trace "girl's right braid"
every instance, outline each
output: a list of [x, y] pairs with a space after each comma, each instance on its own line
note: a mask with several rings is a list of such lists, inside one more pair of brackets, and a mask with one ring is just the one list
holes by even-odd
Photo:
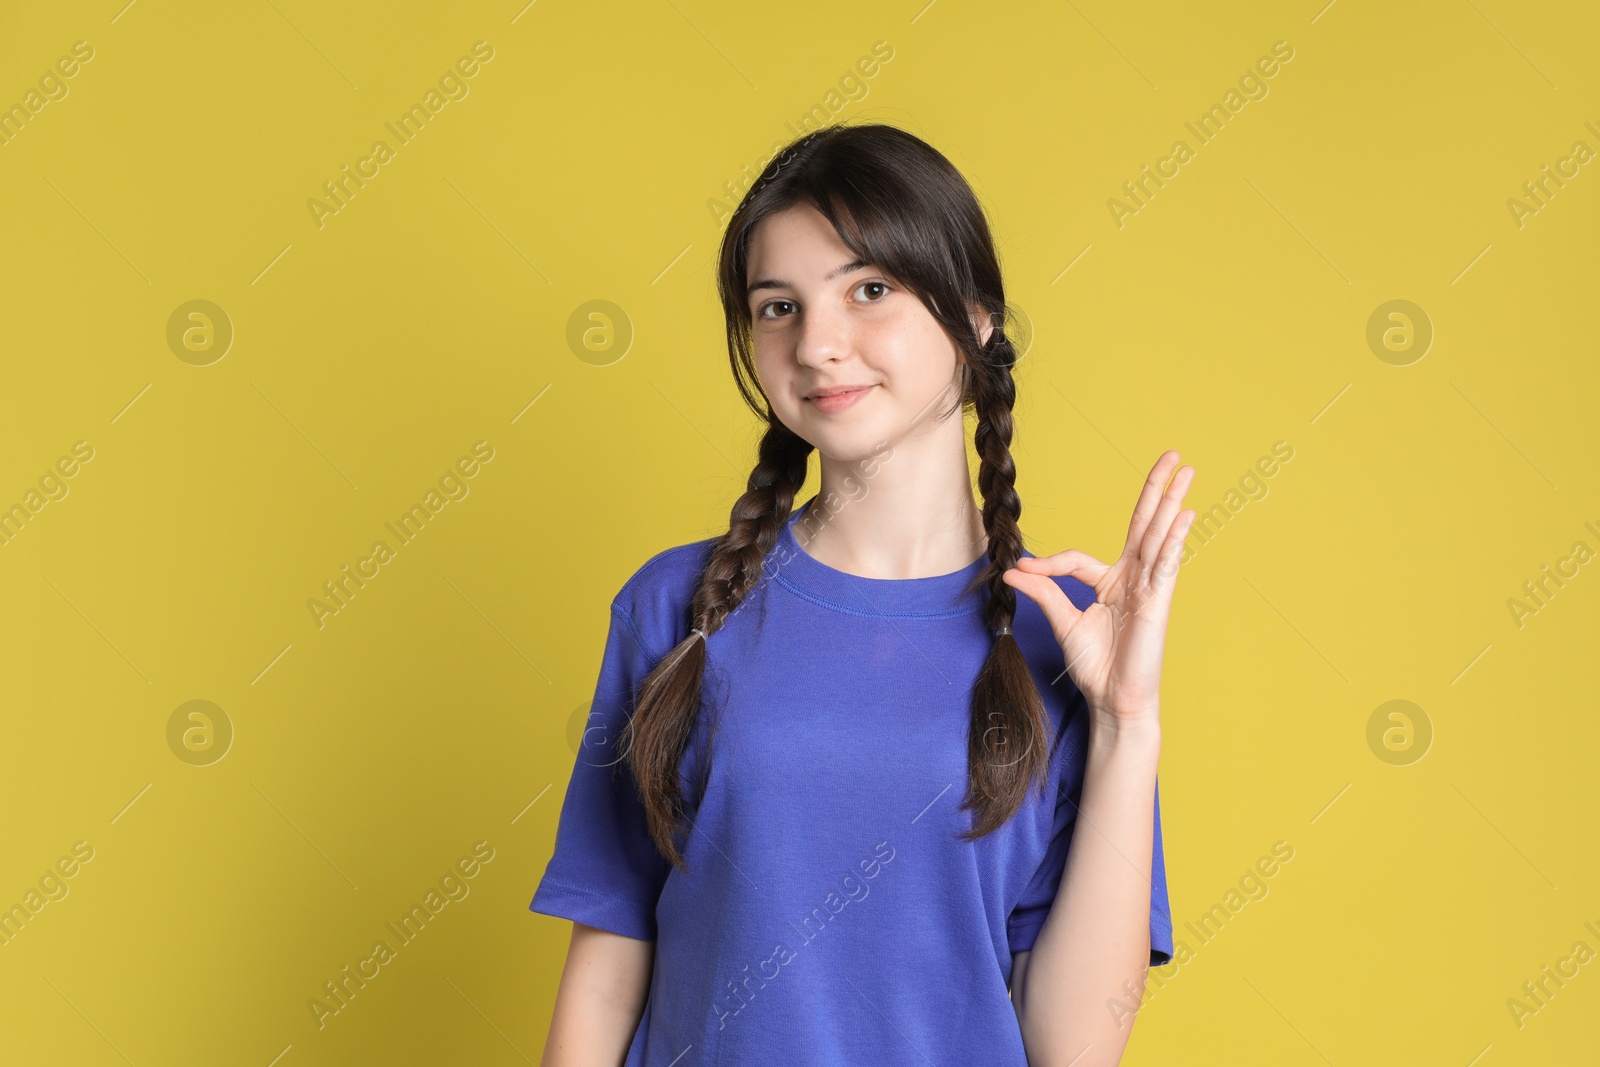
[[[746, 490], [732, 508], [729, 530], [715, 544], [698, 583], [691, 605], [691, 633], [653, 668], [640, 685], [634, 710], [621, 731], [620, 745], [639, 786], [650, 834], [659, 851], [675, 866], [687, 871], [687, 863], [675, 839], [685, 815], [679, 772], [699, 715], [706, 660], [706, 637], [715, 632], [751, 590], [806, 477], [810, 444], [771, 418]], [[700, 789], [709, 765], [702, 760]]]
[[795, 499], [806, 478], [808, 457], [814, 447], [774, 418], [763, 437], [758, 452], [759, 459], [750, 476], [747, 489], [731, 508], [729, 529], [717, 543], [708, 562], [692, 604], [692, 625], [708, 635], [715, 632], [753, 587], [768, 554], [776, 544], [783, 523], [789, 518]]

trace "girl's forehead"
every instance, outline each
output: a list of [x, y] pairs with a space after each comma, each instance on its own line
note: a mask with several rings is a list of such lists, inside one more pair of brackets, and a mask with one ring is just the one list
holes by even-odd
[[748, 246], [752, 257], [759, 252], [771, 253], [776, 250], [808, 249], [814, 247], [841, 249], [846, 247], [832, 224], [810, 204], [797, 204], [771, 214], [757, 222], [751, 231]]

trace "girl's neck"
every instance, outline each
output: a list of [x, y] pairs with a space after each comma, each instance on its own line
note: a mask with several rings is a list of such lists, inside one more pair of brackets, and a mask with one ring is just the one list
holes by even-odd
[[794, 536], [810, 556], [839, 571], [869, 578], [900, 579], [938, 576], [966, 568], [987, 550], [981, 508], [975, 502], [963, 438], [955, 437], [957, 447], [930, 448], [931, 441], [903, 440], [881, 455], [861, 462], [837, 461], [822, 455], [820, 488], [804, 520], [796, 522]]

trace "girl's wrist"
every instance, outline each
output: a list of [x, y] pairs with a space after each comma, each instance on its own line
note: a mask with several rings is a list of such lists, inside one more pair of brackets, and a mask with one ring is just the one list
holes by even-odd
[[1136, 714], [1120, 713], [1090, 708], [1090, 742], [1092, 747], [1111, 749], [1147, 749], [1158, 751], [1160, 746], [1161, 730], [1158, 712], [1154, 709]]

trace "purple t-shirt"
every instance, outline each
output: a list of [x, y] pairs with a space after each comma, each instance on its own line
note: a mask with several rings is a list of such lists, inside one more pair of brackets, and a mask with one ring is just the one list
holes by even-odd
[[[561, 810], [554, 851], [529, 908], [656, 944], [650, 993], [624, 1067], [757, 1063], [777, 1055], [787, 1067], [822, 1065], [1027, 1067], [1009, 991], [1013, 952], [1031, 948], [1060, 885], [1082, 788], [1088, 727], [1083, 702], [1042, 612], [1019, 591], [1014, 628], [1056, 731], [1047, 795], [1034, 791], [1007, 825], [972, 843], [959, 839], [975, 813], [957, 810], [967, 785], [971, 687], [993, 641], [981, 615], [986, 588], [960, 595], [987, 559], [950, 574], [902, 580], [862, 578], [831, 568], [805, 553], [791, 528], [815, 497], [785, 523], [754, 590], [707, 642], [701, 716], [679, 771], [693, 826], [683, 849], [690, 873], [675, 870], [652, 845], [635, 782], [617, 744], [640, 680], [690, 632], [689, 603], [713, 540], [677, 546], [655, 555], [627, 581], [611, 605], [610, 626], [590, 717]], [[1151, 963], [1169, 962], [1173, 946], [1157, 791], [1150, 914]], [[1095, 601], [1093, 589], [1067, 576], [1057, 582], [1080, 609]]]

